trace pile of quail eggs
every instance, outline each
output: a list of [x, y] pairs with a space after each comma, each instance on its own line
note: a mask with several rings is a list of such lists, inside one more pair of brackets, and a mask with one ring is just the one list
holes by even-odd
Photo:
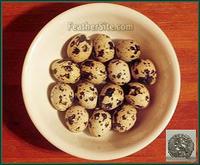
[[120, 132], [125, 132], [131, 129], [135, 124], [137, 117], [137, 111], [145, 108], [149, 105], [150, 99], [150, 93], [146, 86], [153, 85], [156, 81], [157, 74], [155, 66], [150, 59], [140, 59], [141, 52], [139, 44], [135, 40], [129, 39], [118, 40], [114, 42], [110, 37], [104, 34], [95, 34], [89, 39], [83, 34], [77, 34], [70, 39], [66, 48], [67, 59], [54, 60], [50, 66], [51, 75], [56, 82], [51, 89], [50, 96], [50, 102], [55, 109], [59, 111], [65, 111], [65, 122], [68, 129], [72, 132], [82, 132], [87, 128], [92, 136], [99, 137], [106, 135], [111, 129]]

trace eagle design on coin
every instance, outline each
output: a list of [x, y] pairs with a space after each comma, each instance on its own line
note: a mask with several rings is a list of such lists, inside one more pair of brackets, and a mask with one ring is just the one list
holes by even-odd
[[194, 143], [189, 135], [185, 134], [176, 134], [172, 136], [168, 141], [168, 151], [171, 157], [176, 158], [184, 158], [189, 159], [191, 157], [192, 153], [194, 150]]

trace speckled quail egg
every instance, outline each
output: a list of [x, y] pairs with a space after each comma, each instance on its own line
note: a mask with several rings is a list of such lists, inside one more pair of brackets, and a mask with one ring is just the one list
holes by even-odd
[[89, 114], [88, 113], [84, 107], [80, 106], [76, 105], [78, 106], [73, 106], [68, 109], [67, 110], [65, 113], [65, 118], [66, 124], [68, 128], [71, 132], [81, 132], [87, 127], [89, 118]]
[[114, 59], [110, 61], [108, 67], [108, 76], [110, 80], [114, 83], [118, 85], [124, 85], [124, 84], [129, 82], [131, 78], [131, 76], [128, 64], [122, 60], [116, 59]]
[[110, 131], [112, 123], [111, 120], [111, 115], [109, 113], [102, 110], [96, 110], [98, 111], [94, 111], [94, 112], [89, 120], [88, 125], [88, 127], [90, 134], [96, 137], [101, 137], [105, 135]]
[[113, 124], [113, 129], [119, 132], [125, 132], [129, 130], [133, 127], [135, 123], [137, 118], [136, 119], [137, 110], [131, 105], [124, 105], [119, 111], [115, 111], [113, 115], [113, 120], [112, 118]]
[[53, 77], [60, 82], [67, 83], [72, 83], [72, 84], [77, 82], [79, 80], [80, 76], [80, 70], [78, 66], [76, 66], [78, 65], [72, 62], [73, 61], [68, 61], [61, 59], [57, 60], [55, 60], [51, 65], [50, 69]]
[[84, 61], [87, 59], [88, 59], [92, 52], [92, 42], [83, 34], [77, 34], [79, 35], [75, 35], [70, 41], [67, 47], [67, 54], [69, 58], [73, 61], [77, 63]]
[[55, 109], [59, 110], [60, 111], [64, 111], [69, 107], [72, 105], [74, 98], [74, 93], [72, 89], [69, 85], [61, 83], [57, 83], [59, 84], [55, 84], [51, 90], [50, 96], [50, 100]]
[[128, 86], [128, 94], [126, 95], [125, 96], [126, 101], [131, 104], [136, 108], [138, 109], [142, 109], [147, 107], [150, 101], [150, 94], [147, 88], [142, 84], [137, 82], [132, 82], [134, 83], [129, 83]]
[[116, 41], [115, 46], [116, 44], [116, 53], [117, 57], [127, 62], [129, 62], [138, 58], [139, 58], [139, 57], [141, 53], [139, 44], [133, 40], [129, 39], [125, 40], [120, 40]]
[[83, 83], [78, 84], [76, 94], [75, 94], [79, 102], [79, 104], [87, 109], [94, 109], [96, 106], [98, 97], [98, 93], [96, 87], [91, 83], [87, 82], [83, 82]]
[[155, 66], [151, 60], [147, 59], [146, 60], [142, 59], [137, 59], [139, 60], [136, 60], [133, 64], [131, 68], [132, 75], [135, 80], [139, 82], [147, 85], [151, 85], [155, 83], [156, 82], [157, 74]]
[[101, 108], [105, 110], [111, 110], [116, 108], [123, 103], [124, 98], [124, 94], [123, 89], [119, 86], [115, 84], [109, 84], [105, 85], [102, 89], [100, 93], [100, 96], [99, 96]]
[[98, 61], [92, 60], [90, 59], [86, 61], [81, 64], [81, 74], [82, 78], [83, 78], [90, 82], [94, 84], [100, 84], [104, 82], [106, 80], [107, 76], [106, 68], [105, 68], [104, 64]]
[[95, 58], [99, 60], [101, 62], [105, 62], [110, 60], [114, 58], [114, 54], [115, 52], [114, 48], [114, 44], [109, 36], [108, 36], [104, 34], [96, 34], [92, 40], [93, 42], [94, 49], [95, 55], [94, 53]]

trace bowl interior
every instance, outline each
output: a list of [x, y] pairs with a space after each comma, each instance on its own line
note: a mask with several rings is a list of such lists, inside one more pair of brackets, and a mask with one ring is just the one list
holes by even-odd
[[[179, 91], [179, 73], [177, 60], [172, 47], [166, 37], [155, 24], [142, 15], [135, 11], [118, 5], [104, 4], [91, 4], [78, 7], [70, 10], [58, 16], [45, 26], [35, 39], [29, 50], [24, 64], [22, 82], [24, 100], [29, 114], [32, 120], [38, 129], [43, 135], [47, 139], [53, 144], [62, 150], [76, 156], [88, 159], [105, 160], [117, 158], [125, 156], [135, 152], [146, 146], [159, 135], [169, 121], [174, 111]], [[49, 102], [47, 92], [49, 85], [54, 82], [49, 73], [49, 67], [52, 61], [63, 57], [64, 43], [72, 36], [77, 33], [83, 33], [89, 36], [95, 33], [103, 33], [108, 34], [112, 39], [127, 38], [135, 38], [141, 46], [142, 58], [149, 58], [155, 63], [158, 73], [158, 78], [157, 83], [149, 88], [151, 92], [151, 105], [147, 108], [138, 112], [138, 120], [134, 128], [130, 131], [126, 133], [116, 133], [111, 131], [106, 137], [100, 138], [96, 138], [89, 135], [86, 131], [82, 133], [75, 134], [68, 131], [61, 121], [62, 115], [52, 108]], [[82, 31], [68, 30], [69, 24], [79, 24], [83, 23], [90, 24], [97, 24], [105, 22], [112, 24], [132, 25], [133, 30], [129, 31], [90, 31], [88, 30]]]

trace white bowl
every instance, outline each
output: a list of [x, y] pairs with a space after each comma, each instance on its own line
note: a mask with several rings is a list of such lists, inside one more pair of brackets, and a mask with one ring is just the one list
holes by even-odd
[[[152, 142], [165, 128], [173, 115], [177, 104], [180, 91], [180, 74], [178, 61], [174, 50], [169, 40], [159, 27], [148, 18], [136, 11], [120, 5], [101, 3], [94, 3], [73, 8], [59, 15], [49, 22], [37, 35], [31, 45], [27, 53], [23, 67], [22, 80], [22, 84], [23, 96], [26, 107], [31, 119], [36, 127], [47, 140], [61, 150], [77, 157], [94, 160], [109, 160], [123, 157], [134, 153], [140, 150]], [[150, 88], [152, 101], [148, 108], [140, 111], [137, 124], [132, 130], [126, 133], [116, 133], [111, 131], [105, 138], [96, 138], [91, 136], [84, 132], [76, 134], [68, 131], [61, 121], [58, 112], [53, 108], [49, 102], [47, 94], [48, 87], [53, 81], [49, 73], [49, 67], [52, 61], [61, 57], [61, 53], [66, 40], [77, 33], [83, 33], [87, 35], [91, 35], [98, 32], [105, 33], [114, 38], [134, 38], [141, 44], [142, 58], [150, 58], [156, 65], [158, 72], [158, 82]], [[134, 28], [132, 31], [68, 31], [68, 22], [78, 23], [85, 22], [89, 24], [94, 24], [104, 22], [115, 24], [132, 24]]]

